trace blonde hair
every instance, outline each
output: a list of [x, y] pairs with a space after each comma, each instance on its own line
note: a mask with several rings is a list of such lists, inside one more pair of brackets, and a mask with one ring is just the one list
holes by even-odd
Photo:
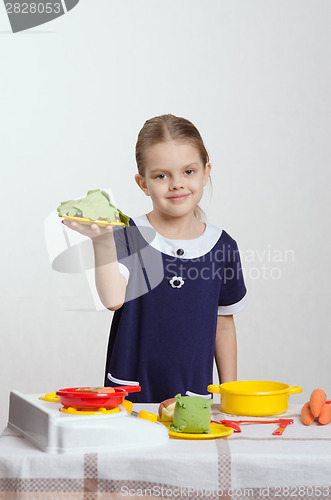
[[[209, 160], [209, 156], [199, 132], [195, 126], [188, 120], [184, 118], [175, 116], [171, 114], [164, 114], [147, 120], [140, 131], [138, 135], [135, 151], [136, 161], [139, 174], [144, 177], [145, 172], [144, 163], [144, 154], [147, 149], [157, 144], [173, 140], [190, 144], [198, 150], [204, 169]], [[206, 218], [204, 211], [198, 206], [194, 209], [194, 214], [197, 219], [204, 222]]]

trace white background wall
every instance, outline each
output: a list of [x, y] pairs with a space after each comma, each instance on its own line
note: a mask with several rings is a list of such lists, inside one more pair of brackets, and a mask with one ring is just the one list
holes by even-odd
[[331, 400], [330, 353], [330, 194], [330, 173], [331, 3], [324, 0], [207, 0], [138, 0], [82, 0], [70, 13], [38, 28], [13, 35], [2, 3], [0, 7], [0, 83], [1, 252], [1, 341], [0, 428], [6, 424], [9, 392], [14, 389], [27, 393], [49, 392], [65, 386], [102, 384], [111, 311], [96, 312], [84, 275], [55, 273], [50, 266], [44, 236], [44, 218], [62, 202], [92, 189], [110, 186], [122, 211], [136, 216], [150, 210], [149, 203], [134, 182], [135, 167], [134, 148], [137, 135], [146, 118], [168, 112], [191, 119], [200, 130], [211, 156], [213, 193], [206, 196], [202, 205], [210, 222], [225, 228], [239, 243], [249, 292], [249, 307], [237, 317], [239, 378], [275, 380], [303, 386], [303, 394], [290, 397], [292, 402], [304, 402], [316, 386], [324, 389]]

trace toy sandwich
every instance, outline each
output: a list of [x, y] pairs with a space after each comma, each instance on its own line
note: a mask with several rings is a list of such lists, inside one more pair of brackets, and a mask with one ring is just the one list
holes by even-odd
[[78, 222], [78, 223], [90, 225], [94, 223], [100, 226], [114, 225], [129, 226], [129, 217], [120, 211], [111, 201], [107, 192], [97, 189], [88, 191], [86, 197], [77, 200], [63, 201], [57, 209], [59, 217], [63, 217], [69, 220]]

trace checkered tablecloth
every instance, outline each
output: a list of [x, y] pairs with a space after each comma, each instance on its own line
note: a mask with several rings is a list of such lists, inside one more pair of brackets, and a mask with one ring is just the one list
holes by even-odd
[[[331, 499], [331, 425], [305, 427], [299, 422], [298, 409], [292, 408], [289, 412], [296, 422], [280, 437], [271, 436], [276, 424], [245, 426], [241, 434], [233, 434], [227, 438], [199, 441], [172, 439], [162, 447], [133, 451], [75, 454], [50, 454], [42, 452], [7, 427], [0, 437], [0, 499], [11, 500], [100, 500], [154, 498], [270, 498]], [[137, 410], [157, 411], [157, 405], [136, 405]], [[230, 417], [219, 413], [219, 409], [216, 405], [213, 409], [213, 419]]]

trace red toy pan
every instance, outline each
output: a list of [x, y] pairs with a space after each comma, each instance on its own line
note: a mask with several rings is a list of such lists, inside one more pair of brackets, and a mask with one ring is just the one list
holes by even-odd
[[138, 385], [122, 385], [115, 388], [123, 389], [129, 393], [134, 392], [139, 392], [141, 391], [141, 387]]
[[[117, 407], [123, 403], [125, 396], [127, 396], [129, 392], [140, 391], [140, 386], [134, 386], [134, 388], [128, 386], [124, 386], [120, 388], [114, 387], [114, 392], [108, 393], [104, 393], [93, 391], [94, 388], [81, 387], [61, 389], [55, 393], [59, 396], [61, 404], [65, 407], [82, 408], [86, 409], [107, 408], [107, 409]], [[91, 392], [88, 392], [90, 388]]]

